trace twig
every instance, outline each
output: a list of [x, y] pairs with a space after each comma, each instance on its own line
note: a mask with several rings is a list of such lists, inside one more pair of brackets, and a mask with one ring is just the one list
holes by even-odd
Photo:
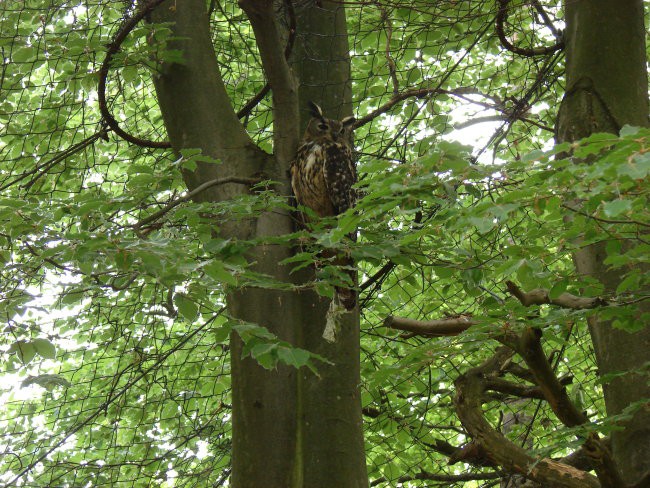
[[644, 227], [650, 228], [650, 224], [644, 222], [633, 220], [622, 220], [606, 219], [598, 217], [582, 211], [565, 203], [560, 206], [566, 209], [586, 217], [600, 222], [612, 224], [632, 224]]
[[392, 23], [385, 8], [379, 5], [378, 8], [381, 12], [381, 18], [384, 24], [386, 33], [385, 57], [387, 62], [388, 67], [393, 87], [393, 95], [399, 95], [399, 82], [397, 76], [397, 71], [396, 64], [391, 55], [390, 46], [393, 32], [392, 27]]

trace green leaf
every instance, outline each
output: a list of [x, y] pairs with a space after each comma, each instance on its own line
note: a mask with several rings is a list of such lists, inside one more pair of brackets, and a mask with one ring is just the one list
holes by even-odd
[[604, 214], [608, 217], [616, 217], [630, 210], [632, 206], [632, 202], [628, 200], [620, 199], [604, 203], [603, 206]]
[[203, 269], [209, 277], [216, 281], [229, 285], [237, 285], [237, 279], [225, 266], [223, 262], [214, 260], [208, 264], [202, 267]]
[[557, 299], [560, 295], [566, 291], [568, 283], [566, 281], [562, 280], [554, 284], [549, 291], [549, 298], [552, 299]]
[[12, 344], [8, 350], [9, 354], [15, 353], [16, 355], [23, 364], [28, 364], [34, 357], [36, 353], [36, 349], [33, 343], [24, 340], [20, 340]]
[[299, 368], [308, 364], [311, 355], [308, 351], [301, 349], [297, 348], [283, 347], [279, 347], [277, 351], [278, 357], [281, 361], [288, 365], [293, 366]]
[[33, 384], [36, 384], [48, 390], [48, 391], [52, 391], [56, 386], [69, 387], [71, 386], [71, 383], [63, 377], [59, 375], [55, 374], [43, 374], [36, 376], [29, 376], [21, 383], [21, 387], [27, 387]]
[[174, 302], [180, 314], [189, 322], [193, 322], [196, 317], [198, 313], [198, 306], [190, 299], [186, 295], [181, 293], [177, 293], [174, 297]]
[[260, 343], [252, 347], [250, 351], [250, 355], [263, 367], [266, 369], [271, 369], [275, 368], [278, 359], [275, 353], [278, 346], [276, 343]]
[[56, 348], [49, 340], [41, 338], [37, 338], [32, 340], [35, 350], [41, 357], [48, 359], [55, 359], [56, 355]]

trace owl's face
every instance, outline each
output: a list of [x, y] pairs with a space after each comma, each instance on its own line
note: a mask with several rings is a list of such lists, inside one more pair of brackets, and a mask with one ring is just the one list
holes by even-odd
[[312, 102], [310, 102], [310, 110], [312, 117], [308, 124], [304, 137], [305, 140], [320, 142], [341, 142], [351, 146], [353, 145], [353, 125], [355, 121], [355, 117], [347, 117], [340, 121], [332, 119], [325, 118], [322, 113], [320, 107]]

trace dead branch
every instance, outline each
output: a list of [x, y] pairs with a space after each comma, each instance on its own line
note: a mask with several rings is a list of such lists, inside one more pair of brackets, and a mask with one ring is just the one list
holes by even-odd
[[421, 335], [436, 337], [445, 336], [456, 336], [463, 332], [473, 325], [479, 323], [467, 316], [453, 317], [443, 319], [428, 321], [422, 321], [400, 317], [388, 316], [384, 321], [384, 326], [390, 328], [402, 330], [415, 333]]
[[580, 297], [566, 292], [555, 298], [551, 298], [547, 289], [534, 289], [527, 293], [522, 291], [516, 284], [511, 281], [506, 281], [506, 285], [509, 292], [521, 302], [525, 306], [547, 304], [551, 304], [559, 306], [563, 308], [576, 309], [590, 309], [608, 305], [607, 301], [599, 297], [591, 298]]

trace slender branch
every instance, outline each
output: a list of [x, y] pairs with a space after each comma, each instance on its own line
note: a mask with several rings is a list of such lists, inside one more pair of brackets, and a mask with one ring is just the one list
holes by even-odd
[[139, 146], [157, 148], [168, 148], [172, 146], [169, 141], [152, 141], [133, 136], [122, 129], [108, 108], [106, 97], [106, 84], [111, 62], [115, 54], [119, 52], [121, 45], [128, 35], [145, 16], [165, 0], [150, 0], [143, 3], [142, 7], [131, 17], [126, 19], [109, 45], [106, 54], [105, 58], [99, 71], [98, 98], [98, 102], [103, 121], [120, 137], [130, 142]]
[[456, 336], [463, 332], [472, 326], [477, 324], [478, 322], [466, 316], [454, 317], [443, 319], [428, 321], [421, 321], [412, 319], [389, 316], [384, 321], [384, 326], [390, 328], [402, 330], [428, 336]]
[[523, 292], [516, 284], [511, 281], [506, 281], [506, 285], [509, 292], [521, 302], [525, 306], [547, 304], [551, 304], [566, 308], [579, 310], [584, 309], [591, 309], [608, 305], [608, 302], [599, 297], [591, 298], [580, 297], [566, 292], [555, 298], [550, 298], [548, 290], [542, 289], [534, 289], [527, 293]]
[[[538, 387], [532, 387], [519, 384], [508, 381], [501, 378], [487, 378], [485, 382], [486, 389], [500, 392], [522, 398], [545, 399], [543, 390]], [[571, 376], [566, 376], [560, 380], [560, 384], [564, 386], [571, 383], [573, 379]]]
[[22, 187], [28, 189], [41, 177], [57, 164], [63, 161], [72, 155], [80, 151], [89, 146], [99, 139], [107, 139], [106, 131], [102, 127], [98, 132], [63, 151], [51, 159], [35, 167], [31, 170], [24, 173], [17, 177], [13, 180], [0, 188], [0, 192], [12, 186], [26, 178], [36, 173], [39, 173]]
[[496, 19], [496, 31], [502, 45], [508, 50], [512, 52], [526, 57], [530, 57], [551, 54], [564, 48], [564, 41], [560, 38], [558, 38], [555, 44], [551, 46], [532, 48], [523, 48], [513, 45], [508, 39], [505, 33], [505, 28], [504, 26], [508, 17], [508, 6], [511, 0], [499, 0], [499, 10]]
[[551, 127], [543, 124], [537, 121], [524, 117], [513, 117], [505, 112], [501, 114], [476, 117], [454, 125], [454, 129], [458, 130], [481, 123], [488, 122], [500, 122], [502, 121], [511, 122], [516, 119], [525, 122], [529, 123], [549, 132], [553, 132], [555, 130]]
[[236, 183], [246, 185], [252, 185], [260, 182], [259, 179], [231, 176], [210, 180], [196, 187], [196, 188], [179, 198], [170, 202], [161, 209], [141, 220], [132, 226], [134, 229], [138, 229], [155, 221], [175, 207], [193, 198], [200, 193], [214, 186], [230, 183]]
[[614, 224], [632, 224], [644, 227], [650, 228], [650, 224], [649, 223], [633, 220], [624, 220], [606, 219], [592, 215], [586, 212], [584, 212], [565, 203], [560, 206], [570, 211], [594, 220], [605, 223]]
[[378, 4], [377, 6], [381, 13], [381, 18], [384, 24], [386, 33], [385, 55], [393, 87], [393, 95], [399, 95], [399, 82], [397, 76], [397, 69], [396, 64], [391, 55], [390, 46], [393, 32], [392, 23], [385, 8]]
[[396, 265], [393, 261], [390, 261], [385, 264], [372, 276], [359, 286], [359, 289], [362, 291], [369, 287], [376, 282], [382, 278], [392, 270]]
[[538, 0], [532, 0], [532, 4], [541, 17], [545, 24], [557, 39], [560, 39], [562, 36], [562, 31], [556, 28], [555, 26], [544, 9], [541, 5]]
[[393, 96], [389, 101], [372, 112], [361, 118], [357, 119], [354, 125], [354, 130], [370, 122], [380, 115], [387, 112], [400, 102], [409, 98], [424, 98], [433, 94], [447, 94], [449, 91], [438, 88], [434, 88], [430, 89], [410, 89]]

